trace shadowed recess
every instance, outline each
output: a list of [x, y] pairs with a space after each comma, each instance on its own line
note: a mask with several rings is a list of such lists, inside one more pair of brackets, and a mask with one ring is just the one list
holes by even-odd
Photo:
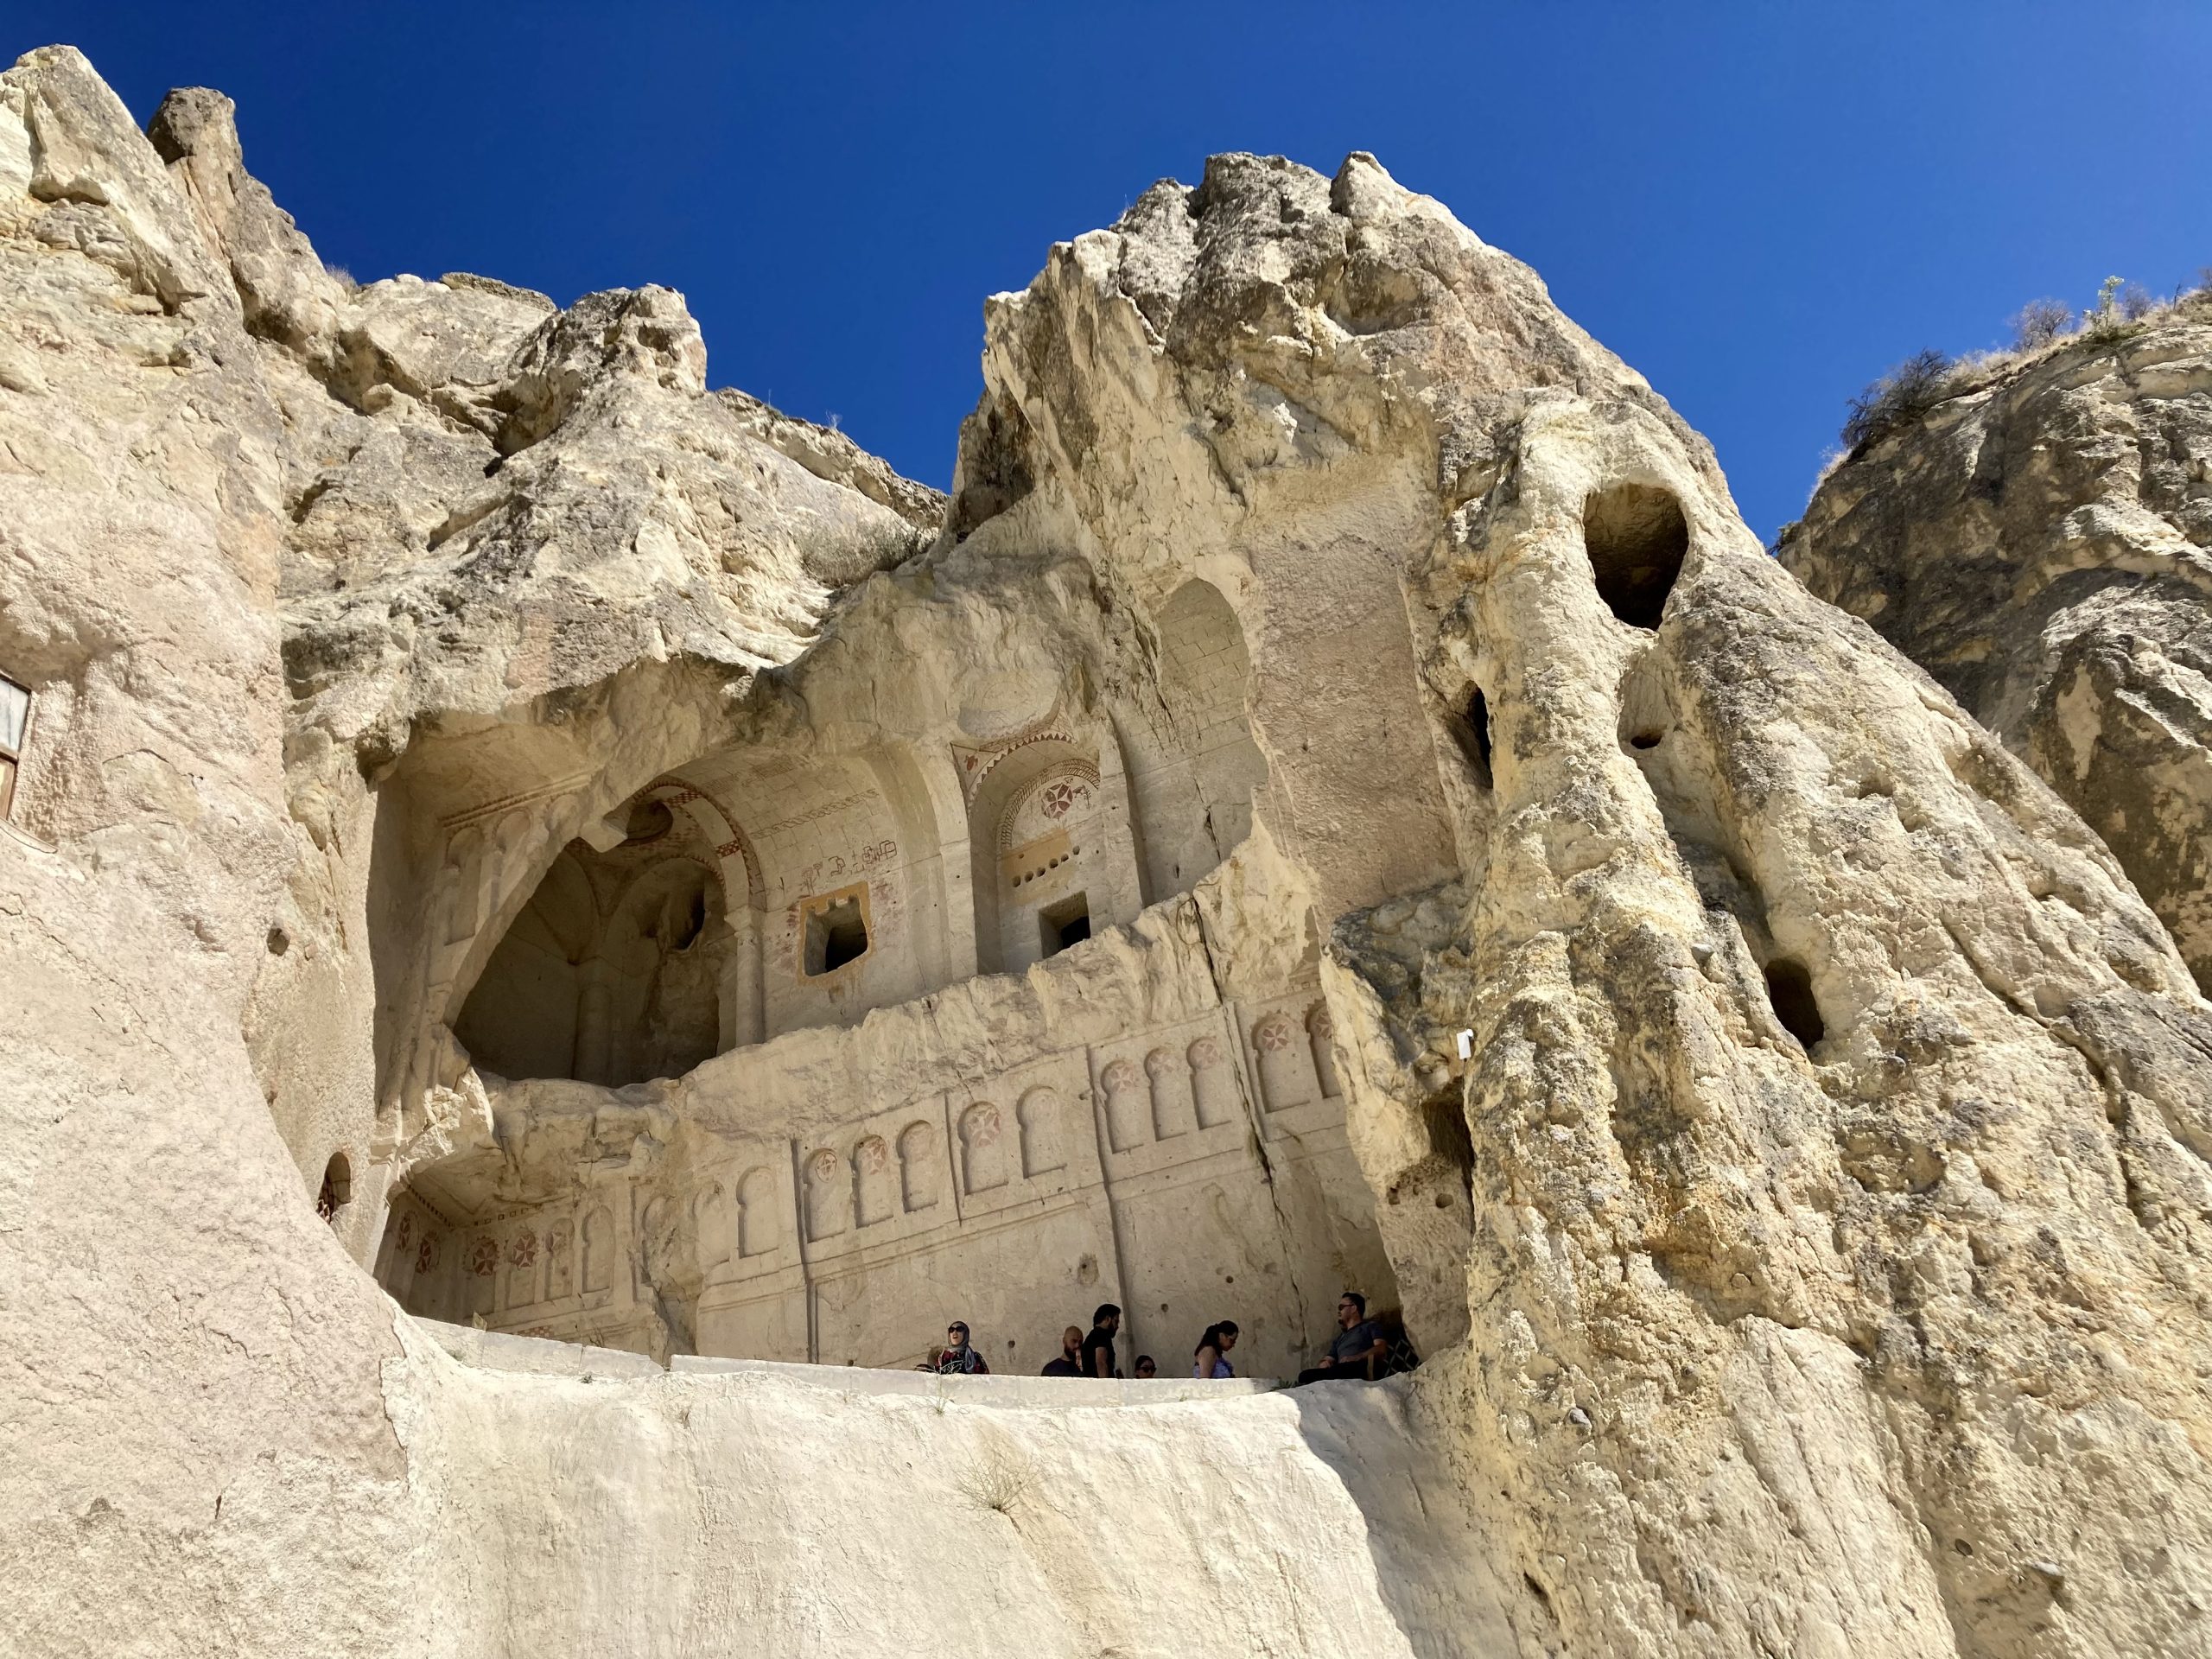
[[1646, 630], [1657, 627], [1688, 546], [1688, 529], [1678, 500], [1666, 489], [1624, 483], [1590, 495], [1585, 501], [1583, 518], [1585, 544], [1600, 595], [1618, 620]]

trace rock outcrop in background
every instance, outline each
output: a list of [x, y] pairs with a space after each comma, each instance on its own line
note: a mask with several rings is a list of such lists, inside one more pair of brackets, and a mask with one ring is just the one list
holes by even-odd
[[2202, 986], [2212, 974], [2212, 662], [2206, 643], [2212, 580], [2212, 295], [2200, 291], [2144, 322], [2088, 330], [1947, 398], [1926, 415], [1851, 457], [1825, 479], [1781, 549], [1782, 561], [1816, 594], [1866, 620], [1932, 674], [2098, 831], [2172, 933]]
[[[708, 385], [699, 332], [667, 289], [550, 301], [474, 276], [343, 285], [245, 171], [223, 99], [174, 93], [143, 135], [76, 54], [48, 48], [0, 78], [0, 670], [35, 690], [39, 732], [0, 861], [0, 980], [16, 990], [0, 1169], [2, 1634], [28, 1652], [1166, 1652], [1202, 1630], [1236, 1651], [1771, 1655], [2167, 1653], [2201, 1645], [2212, 1503], [2203, 1453], [2212, 1010], [2113, 850], [1948, 691], [1763, 555], [1702, 442], [1636, 374], [1554, 309], [1536, 277], [1357, 155], [1332, 180], [1278, 159], [1216, 157], [1196, 188], [1165, 182], [987, 308], [985, 379], [947, 504], [829, 435]], [[520, 1377], [456, 1363], [367, 1277], [391, 1189], [512, 1144], [452, 1014], [543, 869], [671, 766], [723, 745], [849, 747], [884, 728], [940, 734], [971, 683], [1115, 711], [1146, 695], [1158, 613], [1193, 577], [1225, 597], [1251, 654], [1252, 833], [1187, 893], [1096, 944], [1139, 979], [1152, 959], [1226, 998], [1247, 975], [1318, 956], [1352, 1142], [1426, 1365], [1378, 1389], [1110, 1409], [932, 1408], [757, 1374]], [[470, 928], [450, 928], [444, 818], [485, 798], [533, 804]], [[966, 993], [986, 1054], [992, 1010], [1082, 985], [1079, 963]], [[334, 1230], [313, 1209], [334, 1153], [353, 1172]], [[2054, 739], [2099, 747], [2119, 717], [2058, 715]], [[936, 1005], [858, 1030], [919, 1044]]]

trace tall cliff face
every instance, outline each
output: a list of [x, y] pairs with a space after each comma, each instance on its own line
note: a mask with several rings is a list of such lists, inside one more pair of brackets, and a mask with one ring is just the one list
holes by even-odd
[[[1356, 156], [1332, 182], [1283, 163], [1217, 159], [1198, 190], [1160, 187], [1111, 232], [1077, 239], [990, 318], [989, 397], [969, 429], [956, 526], [975, 477], [1026, 479], [1024, 534], [1053, 524], [1141, 592], [1176, 559], [1210, 572], [1254, 621], [1256, 734], [1277, 768], [1283, 841], [1313, 868], [1360, 1063], [1352, 1124], [1404, 1281], [1430, 1265], [1464, 1277], [1466, 1348], [1432, 1378], [1466, 1484], [1559, 1637], [1576, 1651], [2151, 1651], [2190, 1630], [2208, 1514], [2196, 1370], [2209, 1022], [2181, 960], [2109, 854], [2033, 774], [1892, 649], [1777, 569], [1737, 518], [1706, 450], [1631, 374], [1556, 316], [1530, 276]], [[1459, 1236], [1424, 1217], [1454, 1160], [1471, 1175], [1472, 1212]], [[1351, 685], [1404, 713], [1386, 730], [1313, 716]], [[1434, 1109], [1458, 1025], [1473, 1032], [1458, 1127]], [[1361, 630], [1396, 602], [1411, 626], [1385, 645]], [[2158, 1488], [2156, 1521], [2131, 1521], [2138, 1480]]]
[[[24, 990], [5, 1082], [0, 1259], [9, 1637], [29, 1651], [297, 1652], [905, 1652], [920, 1629], [974, 1652], [1158, 1651], [1202, 1627], [1252, 1651], [2062, 1655], [2185, 1649], [2211, 1594], [2202, 1261], [2212, 1214], [2212, 1020], [2159, 921], [2068, 805], [1894, 647], [1789, 580], [1738, 521], [1709, 450], [1637, 376], [1554, 310], [1535, 276], [1357, 155], [1335, 176], [1236, 155], [1052, 252], [1035, 283], [987, 308], [985, 385], [944, 510], [844, 442], [707, 385], [698, 332], [666, 289], [550, 301], [478, 277], [341, 285], [246, 172], [222, 99], [175, 94], [143, 137], [79, 56], [49, 48], [0, 78], [0, 670], [33, 686], [41, 722], [16, 835], [0, 841], [0, 980]], [[1382, 1390], [1115, 1410], [935, 1408], [767, 1376], [506, 1376], [457, 1365], [365, 1277], [390, 1185], [461, 1165], [512, 1174], [527, 1160], [448, 1022], [497, 937], [563, 844], [621, 841], [613, 815], [667, 767], [722, 744], [854, 753], [889, 735], [928, 743], [1041, 702], [1114, 730], [1159, 690], [1160, 617], [1194, 577], [1220, 594], [1251, 656], [1250, 736], [1266, 763], [1243, 849], [1094, 951], [871, 1016], [857, 1037], [899, 1061], [988, 1070], [1007, 1011], [1119, 978], [1129, 1006], [1319, 955], [1351, 1135], [1427, 1365]], [[529, 805], [482, 887], [498, 916], [454, 925], [456, 807]], [[684, 1090], [652, 1084], [573, 1096], [580, 1142], [683, 1110]], [[355, 1175], [334, 1234], [311, 1206], [334, 1147]]]
[[1865, 619], [1929, 672], [2056, 790], [2101, 836], [2174, 936], [2202, 984], [2212, 984], [2212, 673], [2206, 623], [2212, 588], [2212, 300], [2200, 293], [2107, 340], [2081, 334], [1955, 393], [1923, 418], [1848, 459], [1825, 479], [1781, 550], [1782, 561], [1817, 594]]

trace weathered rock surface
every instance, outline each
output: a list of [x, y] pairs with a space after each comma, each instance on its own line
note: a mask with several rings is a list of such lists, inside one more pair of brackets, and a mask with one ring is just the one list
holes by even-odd
[[[1600, 1651], [2145, 1651], [2192, 1638], [2206, 1512], [2197, 1365], [2205, 1014], [2171, 945], [2107, 853], [2036, 779], [1891, 651], [1789, 582], [1738, 522], [1707, 455], [1627, 373], [1549, 318], [1530, 278], [1356, 156], [1332, 185], [1281, 163], [1218, 160], [1198, 193], [1155, 192], [1116, 232], [1078, 240], [994, 324], [991, 378], [1016, 393], [1024, 473], [1125, 570], [1182, 548], [1239, 558], [1263, 594], [1254, 715], [1328, 911], [1363, 895], [1336, 873], [1363, 842], [1309, 820], [1343, 802], [1383, 827], [1427, 780], [1332, 779], [1381, 747], [1350, 720], [1292, 724], [1355, 683], [1374, 697], [1390, 658], [1366, 651], [1357, 678], [1314, 633], [1368, 613], [1343, 588], [1369, 560], [1406, 599], [1466, 898], [1462, 927], [1413, 977], [1364, 974], [1363, 948], [1384, 912], [1339, 923], [1341, 1018], [1374, 995], [1351, 1126], [1378, 1192], [1433, 1167], [1442, 1146], [1389, 989], [1467, 987], [1475, 1055], [1464, 1094], [1473, 1188], [1467, 1349], [1433, 1384], [1455, 1392], [1465, 1482], [1569, 1646]], [[1340, 286], [1368, 260], [1393, 272], [1380, 300], [1348, 306]], [[1379, 1213], [1397, 1258], [1434, 1247], [1395, 1232], [1389, 1203]], [[2160, 1491], [2154, 1522], [2128, 1521], [2146, 1481]], [[1506, 294], [1520, 326], [1486, 331]]]
[[[1239, 1652], [2001, 1655], [2191, 1651], [2212, 1592], [2203, 1255], [2212, 1237], [2212, 1010], [2119, 861], [2053, 791], [1891, 645], [1790, 580], [1738, 520], [1709, 450], [1632, 372], [1555, 312], [1535, 276], [1357, 155], [1331, 180], [1277, 159], [1216, 157], [1196, 189], [1164, 182], [987, 310], [986, 382], [944, 508], [846, 442], [707, 385], [699, 333], [667, 289], [550, 301], [476, 277], [341, 284], [245, 171], [223, 99], [175, 94], [143, 137], [79, 56], [50, 48], [0, 77], [0, 668], [38, 698], [19, 810], [0, 844], [0, 982], [14, 988], [0, 1224], [0, 1637], [29, 1652], [809, 1652], [1167, 1653], [1204, 1630]], [[404, 1214], [489, 1227], [553, 1199], [619, 1191], [637, 1215], [599, 1297], [628, 1297], [669, 1352], [707, 1301], [703, 1165], [770, 1117], [787, 1162], [909, 1087], [992, 1092], [1155, 1024], [1202, 1019], [1240, 1048], [1220, 1153], [1154, 1228], [1192, 1242], [1243, 1202], [1295, 1241], [1247, 1240], [1262, 1276], [1377, 1238], [1427, 1363], [1378, 1389], [1007, 1413], [759, 1375], [593, 1374], [585, 1348], [518, 1376], [458, 1363], [361, 1269], [393, 1272]], [[541, 1034], [469, 999], [566, 856], [591, 880], [712, 823], [726, 939], [715, 1053], [670, 1079], [666, 987], [695, 970], [649, 931], [643, 1077], [577, 1014], [572, 1069], [504, 1077], [471, 1050]], [[1101, 938], [1046, 946], [988, 775], [1058, 747], [1100, 804], [1060, 797]], [[766, 948], [850, 874], [809, 828], [877, 810], [898, 880], [868, 918], [880, 983]], [[807, 1323], [838, 1312], [812, 1272], [867, 1221], [836, 1160], [760, 1260], [787, 1270]], [[1115, 1159], [1174, 1152], [1158, 1091], [1129, 1148], [1114, 1138], [1129, 1059], [1061, 1085], [1096, 1113], [1104, 1207]], [[534, 1221], [463, 1281], [486, 1300], [547, 1240]], [[968, 1199], [1031, 1202], [1014, 1177], [975, 1178], [997, 1117], [957, 1167]], [[1296, 1282], [1274, 1296], [1271, 1355], [1300, 1351]], [[1309, 1191], [1353, 1156], [1364, 1194]], [[342, 1167], [351, 1188], [319, 1222], [316, 1180]], [[1001, 1246], [1003, 1276], [1058, 1270]]]
[[2177, 941], [2202, 986], [2212, 982], [2212, 306], [2201, 294], [2108, 340], [2081, 335], [1978, 384], [1834, 469], [1780, 549], [1783, 562], [1817, 594], [1865, 619], [1929, 672], [2041, 775], [2101, 835]]

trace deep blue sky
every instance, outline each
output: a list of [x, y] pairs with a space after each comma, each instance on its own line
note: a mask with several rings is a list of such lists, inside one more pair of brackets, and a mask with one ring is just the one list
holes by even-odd
[[546, 290], [564, 303], [593, 289], [659, 281], [684, 291], [707, 335], [712, 377], [845, 429], [914, 477], [948, 482], [959, 418], [976, 398], [982, 296], [1027, 283], [1051, 243], [1106, 224], [1156, 177], [1195, 181], [1211, 151], [1282, 152], [1327, 172], [1359, 148], [1543, 274], [1560, 305], [1639, 369], [1714, 442], [1749, 523], [1764, 536], [1798, 512], [1852, 391], [1923, 345], [1956, 352], [2000, 343], [2009, 314], [2044, 293], [2084, 304], [2108, 271], [2168, 292], [2212, 260], [2212, 5], [1928, 3], [1371, 6], [789, 7], [132, 4], [10, 0], [0, 59], [56, 39], [82, 47], [143, 123], [170, 85], [210, 84], [236, 97], [248, 162], [333, 263], [361, 277], [466, 269]]

